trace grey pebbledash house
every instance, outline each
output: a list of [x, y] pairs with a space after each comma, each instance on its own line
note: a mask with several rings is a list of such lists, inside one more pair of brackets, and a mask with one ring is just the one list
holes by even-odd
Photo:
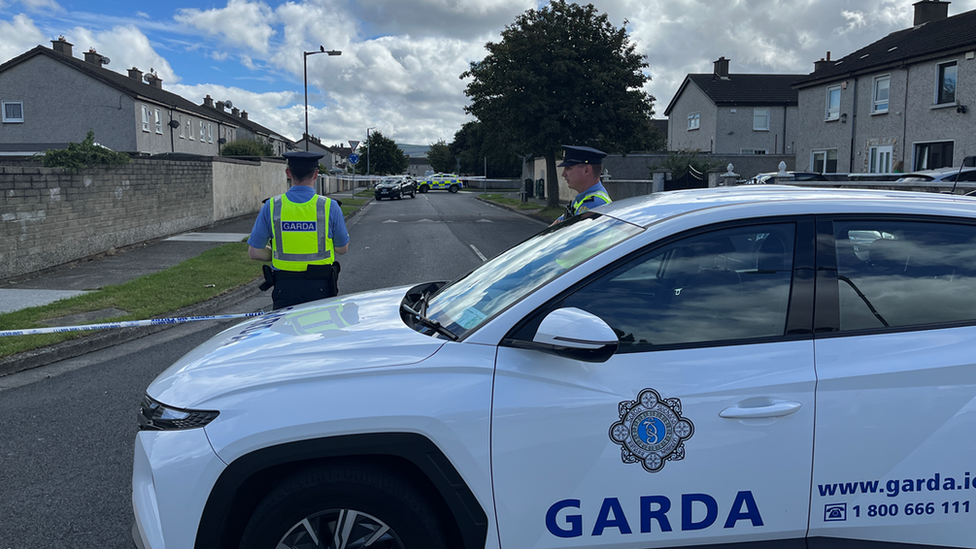
[[799, 126], [802, 130], [797, 138], [796, 169], [828, 173], [884, 173], [958, 166], [965, 155], [976, 155], [976, 125], [972, 108], [976, 99], [976, 10], [948, 17], [949, 2], [924, 0], [914, 3], [914, 27], [893, 33], [838, 60], [830, 60], [830, 54], [815, 63], [815, 71], [799, 79], [794, 85], [799, 95]]
[[668, 117], [668, 150], [695, 150], [720, 154], [793, 154], [797, 128], [797, 92], [792, 87], [793, 82], [805, 75], [775, 74], [729, 74], [729, 60], [723, 56], [714, 62], [714, 69], [712, 74], [688, 74], [669, 104], [664, 114]]

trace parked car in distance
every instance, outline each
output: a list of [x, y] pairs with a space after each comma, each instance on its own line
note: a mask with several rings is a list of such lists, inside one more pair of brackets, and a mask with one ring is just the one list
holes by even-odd
[[436, 173], [425, 178], [418, 186], [418, 192], [425, 193], [431, 190], [447, 190], [452, 193], [458, 192], [463, 186], [463, 181], [459, 176], [452, 174]]
[[780, 172], [771, 172], [761, 173], [741, 183], [746, 185], [755, 184], [762, 184], [781, 183], [785, 181], [827, 181], [827, 178], [821, 174], [809, 172], [794, 172], [786, 172], [786, 176], [781, 175]]
[[896, 180], [900, 182], [910, 182], [914, 181], [918, 182], [933, 181], [956, 181], [971, 182], [976, 181], [976, 167], [945, 167], [936, 169], [918, 171], [905, 174]]
[[937, 193], [754, 185], [666, 192], [620, 200], [543, 230], [452, 282], [434, 281], [339, 296], [275, 311], [227, 328], [183, 357], [149, 384], [139, 408], [132, 469], [133, 538], [139, 549], [185, 548], [296, 549], [312, 547], [405, 549], [786, 547], [884, 549], [976, 547], [976, 199]]
[[414, 198], [417, 191], [416, 184], [412, 177], [408, 176], [397, 176], [395, 177], [389, 177], [381, 180], [375, 187], [374, 196], [377, 201], [384, 199], [402, 199], [403, 196], [407, 195]]

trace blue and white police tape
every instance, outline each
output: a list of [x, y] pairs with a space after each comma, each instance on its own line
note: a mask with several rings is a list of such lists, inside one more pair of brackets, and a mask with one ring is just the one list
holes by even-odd
[[264, 311], [249, 313], [203, 316], [167, 318], [95, 324], [19, 330], [12, 330], [0, 331], [0, 337], [44, 334], [122, 328], [137, 327], [183, 323], [210, 320], [220, 320], [253, 317], [264, 315]]

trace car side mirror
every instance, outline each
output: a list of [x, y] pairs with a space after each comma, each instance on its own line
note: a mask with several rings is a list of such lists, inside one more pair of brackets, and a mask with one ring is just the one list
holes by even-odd
[[616, 334], [605, 321], [595, 315], [577, 308], [568, 307], [554, 310], [543, 319], [530, 345], [525, 345], [525, 347], [567, 358], [596, 363], [607, 361], [618, 350], [619, 340]]

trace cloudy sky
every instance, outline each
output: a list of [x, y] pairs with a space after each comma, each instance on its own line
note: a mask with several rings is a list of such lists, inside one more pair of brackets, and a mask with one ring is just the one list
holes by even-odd
[[[426, 145], [442, 139], [449, 143], [460, 126], [471, 118], [462, 111], [467, 102], [460, 74], [485, 55], [484, 44], [499, 39], [501, 30], [525, 10], [545, 5], [536, 0], [255, 0], [173, 1], [113, 0], [0, 0], [0, 63], [62, 35], [73, 44], [76, 58], [91, 47], [112, 59], [108, 68], [124, 74], [127, 68], [152, 69], [163, 79], [163, 87], [199, 104], [207, 94], [248, 111], [251, 119], [297, 140], [304, 130], [303, 51], [342, 50], [342, 56], [313, 55], [308, 58], [310, 132], [329, 144], [364, 138], [367, 127], [376, 128], [399, 143]], [[731, 59], [730, 72], [807, 74], [828, 50], [835, 60], [896, 30], [911, 27], [915, 0], [593, 0], [594, 6], [618, 27], [625, 25], [639, 52], [646, 54], [651, 78], [646, 90], [657, 98], [655, 110], [659, 118], [687, 73], [712, 72], [712, 62], [722, 55]], [[976, 9], [976, 0], [953, 0], [949, 15]]]

